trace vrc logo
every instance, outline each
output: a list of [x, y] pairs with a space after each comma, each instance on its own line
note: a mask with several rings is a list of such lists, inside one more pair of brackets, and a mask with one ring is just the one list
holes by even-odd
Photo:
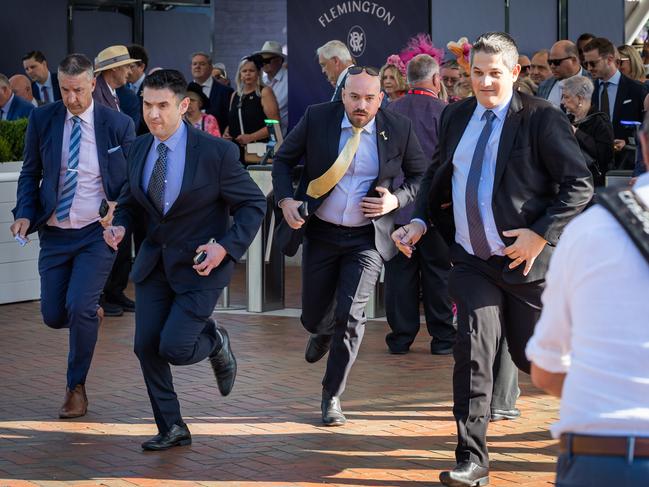
[[358, 25], [354, 25], [350, 30], [348, 34], [347, 42], [353, 56], [358, 57], [362, 55], [366, 47], [366, 35], [363, 29]]

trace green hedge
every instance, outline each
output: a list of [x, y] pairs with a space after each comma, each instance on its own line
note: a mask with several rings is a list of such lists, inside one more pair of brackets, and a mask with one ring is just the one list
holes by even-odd
[[25, 118], [13, 121], [0, 120], [0, 162], [19, 161], [23, 158], [24, 141], [26, 129], [29, 120]]

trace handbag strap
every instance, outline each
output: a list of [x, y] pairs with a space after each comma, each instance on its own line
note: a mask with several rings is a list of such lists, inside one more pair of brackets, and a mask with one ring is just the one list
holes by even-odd
[[641, 199], [636, 195], [634, 191], [627, 189], [620, 191], [616, 189], [609, 189], [597, 194], [597, 202], [612, 214], [624, 229], [649, 264], [649, 209]]

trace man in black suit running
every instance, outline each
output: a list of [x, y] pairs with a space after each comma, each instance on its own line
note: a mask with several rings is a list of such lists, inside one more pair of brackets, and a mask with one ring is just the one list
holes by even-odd
[[593, 193], [592, 179], [565, 114], [545, 100], [518, 93], [512, 89], [520, 71], [517, 48], [513, 39], [506, 33], [487, 33], [478, 38], [472, 49], [471, 78], [475, 96], [448, 106], [442, 114], [440, 124], [440, 143], [422, 183], [412, 222], [394, 232], [393, 238], [398, 247], [408, 255], [431, 221], [449, 243], [453, 266], [449, 278], [449, 293], [456, 303], [458, 311], [458, 332], [454, 352], [455, 365], [453, 374], [454, 412], [458, 430], [457, 465], [452, 471], [441, 472], [440, 479], [445, 486], [485, 485], [489, 482], [486, 437], [494, 373], [494, 361], [505, 334], [513, 362], [528, 374], [530, 369], [524, 350], [540, 314], [544, 278], [550, 256], [565, 225], [585, 207]]
[[[311, 106], [285, 140], [273, 162], [273, 187], [286, 223], [296, 231], [305, 233], [302, 261], [303, 281], [301, 324], [311, 333], [305, 356], [307, 362], [316, 362], [330, 350], [325, 376], [322, 383], [322, 420], [325, 425], [336, 426], [346, 423], [339, 401], [362, 340], [366, 320], [364, 309], [381, 270], [382, 261], [391, 259], [398, 252], [390, 239], [396, 209], [405, 206], [414, 199], [425, 165], [424, 156], [413, 130], [410, 120], [398, 114], [380, 110], [382, 98], [378, 73], [374, 68], [350, 67], [342, 96], [343, 100]], [[302, 181], [295, 196], [292, 185], [292, 169], [303, 157], [304, 161]], [[304, 200], [310, 217], [307, 223], [298, 211]], [[393, 187], [393, 181], [403, 171], [405, 178], [401, 186]]]

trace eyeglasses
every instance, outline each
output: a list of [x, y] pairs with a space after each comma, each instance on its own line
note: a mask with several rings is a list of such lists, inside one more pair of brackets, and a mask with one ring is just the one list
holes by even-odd
[[602, 58], [601, 57], [596, 60], [592, 61], [584, 61], [583, 63], [584, 67], [588, 69], [593, 68], [599, 63]]
[[555, 67], [559, 66], [562, 62], [573, 57], [574, 56], [568, 56], [568, 57], [552, 59], [548, 59], [548, 64], [551, 66], [555, 66]]
[[348, 69], [348, 74], [351, 75], [356, 75], [361, 74], [364, 70], [368, 75], [373, 76], [379, 76], [379, 72], [376, 68], [368, 66], [353, 66]]
[[524, 65], [526, 66], [521, 65], [521, 72], [523, 72], [525, 73], [530, 71], [531, 67], [531, 65]]

